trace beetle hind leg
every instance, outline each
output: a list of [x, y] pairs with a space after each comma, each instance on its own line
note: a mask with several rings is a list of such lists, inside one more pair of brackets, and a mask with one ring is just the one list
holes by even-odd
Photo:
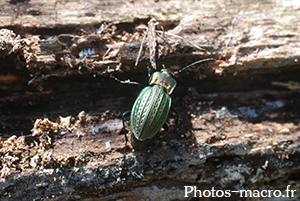
[[171, 105], [171, 110], [176, 114], [176, 118], [175, 122], [178, 126], [179, 124], [179, 114], [177, 110], [178, 109], [176, 109], [172, 106]]
[[123, 124], [122, 133], [124, 133], [125, 140], [125, 144], [123, 153], [123, 157], [121, 163], [122, 164], [124, 163], [126, 154], [126, 149], [128, 140], [127, 135], [128, 131], [126, 129], [125, 120], [125, 116], [129, 114], [130, 114], [131, 110], [124, 112], [122, 116], [122, 122]]

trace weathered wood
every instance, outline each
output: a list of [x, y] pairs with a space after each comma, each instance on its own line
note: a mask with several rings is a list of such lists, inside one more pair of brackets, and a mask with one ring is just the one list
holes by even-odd
[[[1, 168], [0, 199], [5, 200], [114, 200], [118, 199], [137, 200], [191, 200], [193, 195], [184, 198], [184, 186], [197, 186], [198, 190], [213, 189], [233, 190], [248, 189], [280, 189], [283, 194], [289, 184], [299, 194], [300, 147], [299, 72], [299, 33], [300, 5], [295, 1], [214, 1], [183, 1], [179, 0], [163, 1], [35, 1], [2, 1], [0, 9], [0, 87], [1, 135], [0, 148]], [[147, 85], [146, 61], [150, 56], [147, 49], [141, 56], [144, 60], [134, 67], [144, 33], [144, 29], [152, 16], [165, 28], [166, 46], [165, 65], [172, 70], [177, 70], [199, 59], [214, 57], [215, 61], [192, 67], [180, 74], [177, 87], [173, 94], [173, 106], [177, 108], [181, 116], [181, 125], [175, 125], [172, 113], [168, 122], [171, 128], [170, 134], [150, 156], [143, 175], [139, 173], [146, 151], [159, 140], [159, 134], [141, 150], [129, 143], [125, 165], [121, 169], [120, 164], [124, 147], [124, 136], [120, 133], [122, 128], [121, 113], [130, 109], [139, 91], [135, 86], [124, 86], [106, 76], [109, 72], [122, 79], [131, 79]], [[156, 65], [159, 70], [162, 63], [162, 42], [160, 33]], [[238, 194], [232, 193], [230, 199], [241, 199]]]

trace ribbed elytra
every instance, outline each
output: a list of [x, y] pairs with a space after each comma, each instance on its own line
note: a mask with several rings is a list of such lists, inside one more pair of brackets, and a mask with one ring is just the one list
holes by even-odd
[[137, 139], [142, 141], [148, 139], [152, 137], [161, 129], [167, 118], [171, 105], [171, 99], [169, 95], [165, 93], [165, 89], [158, 85], [149, 86], [144, 88], [139, 95], [134, 104], [132, 108], [131, 115], [131, 128], [132, 132]]

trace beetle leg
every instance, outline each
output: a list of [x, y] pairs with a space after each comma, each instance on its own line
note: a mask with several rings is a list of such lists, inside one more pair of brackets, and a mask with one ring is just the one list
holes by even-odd
[[111, 74], [110, 73], [110, 77], [122, 84], [128, 84], [137, 85], [142, 88], [143, 88], [143, 84], [142, 86], [139, 82], [136, 82], [128, 80], [123, 81], [117, 78]]
[[167, 132], [165, 136], [162, 138], [166, 138], [165, 137], [169, 132], [170, 130], [167, 124], [165, 122], [163, 126], [163, 127], [166, 132]]
[[179, 114], [177, 110], [178, 109], [175, 109], [172, 105], [171, 107], [172, 111], [176, 114], [176, 121], [175, 121], [178, 126], [179, 124]]
[[122, 163], [125, 161], [126, 149], [128, 140], [127, 135], [128, 131], [126, 130], [125, 123], [125, 116], [128, 114], [130, 114], [131, 110], [124, 112], [122, 116], [123, 127], [122, 132], [124, 132], [125, 140], [125, 145], [123, 154]]
[[151, 71], [149, 61], [147, 61], [148, 77], [150, 78], [151, 76]]

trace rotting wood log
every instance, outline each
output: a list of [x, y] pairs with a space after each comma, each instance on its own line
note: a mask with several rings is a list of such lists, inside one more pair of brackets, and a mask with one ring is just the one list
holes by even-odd
[[[191, 194], [184, 198], [185, 186], [196, 186], [198, 190], [244, 190], [280, 190], [284, 195], [288, 184], [296, 192], [295, 197], [299, 196], [300, 145], [299, 120], [300, 116], [299, 103], [299, 55], [299, 33], [300, 5], [294, 1], [251, 1], [182, 1], [178, 0], [164, 1], [36, 1], [5, 1], [0, 4], [0, 87], [1, 135], [0, 148], [1, 168], [0, 199], [5, 200], [145, 200], [198, 200]], [[180, 74], [177, 87], [172, 96], [172, 105], [179, 110], [181, 125], [175, 125], [172, 113], [168, 120], [171, 130], [170, 134], [150, 156], [143, 173], [139, 172], [147, 150], [159, 140], [161, 132], [144, 147], [128, 145], [126, 159], [123, 169], [120, 165], [124, 147], [124, 137], [121, 132], [122, 124], [121, 117], [123, 112], [130, 109], [140, 90], [134, 86], [122, 85], [107, 76], [109, 72], [121, 79], [136, 80], [147, 86], [147, 60], [150, 56], [146, 48], [141, 56], [143, 60], [134, 68], [146, 25], [153, 16], [159, 23], [156, 28], [164, 27], [166, 40], [166, 51], [164, 60], [162, 55], [163, 47], [160, 32], [158, 38], [156, 65], [159, 70], [162, 63], [172, 70], [177, 70], [199, 59], [214, 58], [215, 62], [194, 66]], [[232, 192], [229, 199], [243, 200], [240, 195]], [[209, 195], [209, 200], [219, 199]]]

